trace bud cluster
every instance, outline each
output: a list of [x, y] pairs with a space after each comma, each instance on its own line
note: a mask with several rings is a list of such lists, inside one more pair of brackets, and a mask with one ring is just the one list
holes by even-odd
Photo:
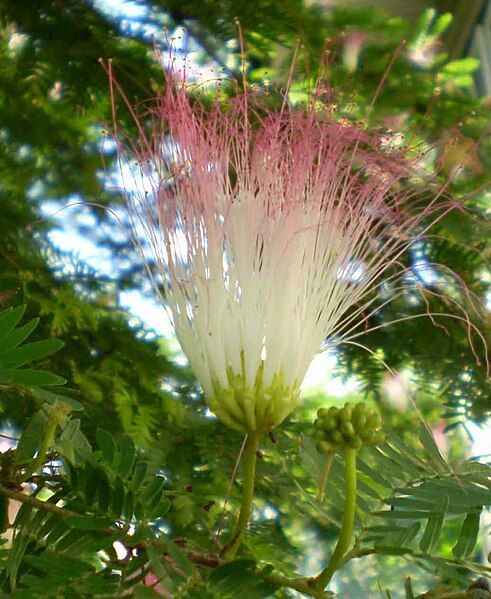
[[385, 436], [381, 429], [381, 418], [377, 413], [362, 402], [353, 405], [348, 402], [341, 409], [333, 406], [328, 409], [322, 408], [318, 410], [316, 419], [314, 423], [315, 428], [314, 437], [317, 441], [316, 449], [321, 453], [334, 453], [341, 449], [348, 448], [358, 449], [367, 445], [378, 445], [384, 442]]

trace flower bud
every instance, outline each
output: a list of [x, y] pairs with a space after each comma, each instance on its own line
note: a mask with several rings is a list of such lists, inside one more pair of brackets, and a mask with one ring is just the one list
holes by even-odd
[[351, 420], [352, 411], [350, 406], [348, 405], [350, 404], [345, 404], [345, 406], [339, 410], [339, 420], [342, 421], [347, 422]]
[[363, 446], [363, 442], [361, 438], [357, 436], [353, 436], [355, 437], [350, 438], [348, 442], [348, 444], [351, 448], [355, 449], [359, 449]]
[[354, 412], [352, 421], [356, 431], [359, 432], [363, 431], [365, 429], [367, 421], [366, 417], [364, 415], [360, 415], [356, 416]]
[[336, 419], [332, 418], [326, 418], [323, 422], [323, 428], [327, 431], [335, 431], [338, 425]]
[[340, 426], [341, 431], [344, 436], [350, 438], [355, 437], [355, 430], [351, 422], [342, 422]]
[[329, 443], [325, 441], [321, 441], [316, 444], [316, 448], [319, 453], [323, 453], [327, 454], [331, 451], [331, 447]]
[[358, 402], [353, 408], [353, 415], [356, 419], [357, 418], [361, 416], [365, 416], [368, 409], [365, 403], [363, 402]]
[[372, 413], [367, 419], [367, 425], [370, 429], [374, 430], [380, 427], [381, 425], [381, 419], [379, 415], [375, 413]]

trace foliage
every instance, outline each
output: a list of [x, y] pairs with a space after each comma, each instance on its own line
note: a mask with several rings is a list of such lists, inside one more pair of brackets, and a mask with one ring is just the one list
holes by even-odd
[[[12, 545], [1, 561], [0, 580], [19, 597], [119, 596], [128, 589], [137, 597], [151, 594], [149, 587], [136, 591], [143, 580], [157, 580], [175, 596], [246, 597], [267, 597], [287, 585], [285, 577], [275, 577], [284, 567], [278, 559], [278, 550], [287, 542], [285, 536], [276, 547], [272, 564], [256, 540], [266, 532], [259, 527], [247, 542], [247, 558], [222, 563], [217, 549], [224, 543], [216, 537], [217, 526], [229, 527], [230, 515], [215, 511], [213, 504], [226, 494], [225, 485], [204, 475], [193, 478], [192, 486], [186, 486], [166, 464], [161, 447], [138, 448], [129, 436], [98, 428], [91, 443], [81, 430], [81, 420], [72, 414], [83, 408], [79, 403], [55, 393], [34, 389], [35, 398], [43, 400], [39, 411], [28, 422], [15, 449], [3, 454], [1, 491], [4, 511], [12, 499], [22, 501], [13, 525]], [[462, 585], [469, 584], [469, 572], [483, 574], [490, 569], [470, 561], [477, 539], [479, 515], [491, 497], [491, 467], [468, 459], [451, 468], [441, 455], [426, 427], [421, 425], [419, 446], [416, 452], [390, 430], [383, 445], [362, 450], [358, 459], [359, 479], [355, 544], [344, 561], [372, 554], [401, 556]], [[343, 511], [344, 477], [341, 458], [333, 461], [325, 502], [317, 502], [313, 495], [322, 470], [321, 457], [314, 448], [315, 442], [292, 428], [274, 453], [266, 446], [260, 468], [262, 481], [276, 491], [267, 499], [296, 513], [320, 531], [339, 522]], [[9, 358], [4, 357], [3, 365], [28, 364], [57, 349], [57, 343], [19, 343], [33, 327], [33, 323], [15, 328], [23, 313], [24, 308], [5, 310], [0, 316], [3, 337], [24, 350], [11, 349]], [[455, 536], [451, 556], [442, 552], [442, 540], [452, 538], [446, 532], [447, 526]], [[186, 510], [194, 512], [203, 499], [208, 499], [201, 517], [183, 515]], [[37, 385], [61, 381], [47, 373], [43, 380], [32, 375]], [[21, 482], [36, 486], [30, 495], [19, 492]], [[23, 383], [23, 379], [1, 383], [6, 388]], [[278, 456], [282, 456], [283, 468], [278, 469]], [[457, 520], [458, 530], [450, 526]], [[171, 539], [169, 529], [176, 531]]]

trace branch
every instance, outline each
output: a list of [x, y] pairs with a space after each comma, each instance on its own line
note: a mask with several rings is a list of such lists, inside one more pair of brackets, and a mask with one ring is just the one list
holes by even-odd
[[[426, 559], [430, 556], [424, 553], [415, 551], [408, 547], [392, 546], [381, 546], [361, 548], [356, 546], [344, 556], [340, 564], [341, 567], [351, 560], [371, 555], [377, 555], [408, 556], [417, 559]], [[443, 557], [442, 560], [457, 567], [465, 568], [469, 569], [465, 562], [455, 558]], [[480, 564], [474, 564], [474, 568], [481, 572], [491, 573], [491, 567]]]
[[19, 491], [8, 488], [1, 484], [0, 485], [0, 494], [20, 502], [21, 503], [53, 513], [61, 517], [74, 516], [78, 516], [80, 515], [65, 508], [61, 508], [54, 504], [46, 501], [42, 501], [31, 495], [27, 495]]
[[292, 589], [316, 599], [326, 599], [333, 596], [332, 594], [318, 587], [316, 589], [317, 579], [315, 578], [306, 578], [290, 579], [274, 573], [264, 577], [264, 580], [283, 587]]

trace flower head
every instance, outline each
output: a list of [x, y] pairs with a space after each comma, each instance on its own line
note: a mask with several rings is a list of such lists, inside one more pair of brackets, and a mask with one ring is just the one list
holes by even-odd
[[300, 108], [290, 106], [286, 99], [280, 110], [266, 109], [247, 91], [224, 103], [217, 99], [210, 110], [189, 95], [185, 84], [168, 79], [151, 112], [153, 124], [149, 134], [144, 124], [139, 124], [140, 140], [130, 148], [138, 160], [142, 184], [130, 200], [133, 217], [142, 225], [151, 246], [179, 341], [203, 389], [210, 409], [224, 422], [237, 431], [265, 431], [279, 424], [297, 406], [301, 383], [314, 356], [326, 345], [340, 342], [364, 320], [364, 308], [373, 301], [370, 295], [389, 269], [396, 270], [402, 253], [448, 205], [426, 198], [407, 183], [412, 165], [381, 136], [346, 122], [338, 122], [316, 102]]

